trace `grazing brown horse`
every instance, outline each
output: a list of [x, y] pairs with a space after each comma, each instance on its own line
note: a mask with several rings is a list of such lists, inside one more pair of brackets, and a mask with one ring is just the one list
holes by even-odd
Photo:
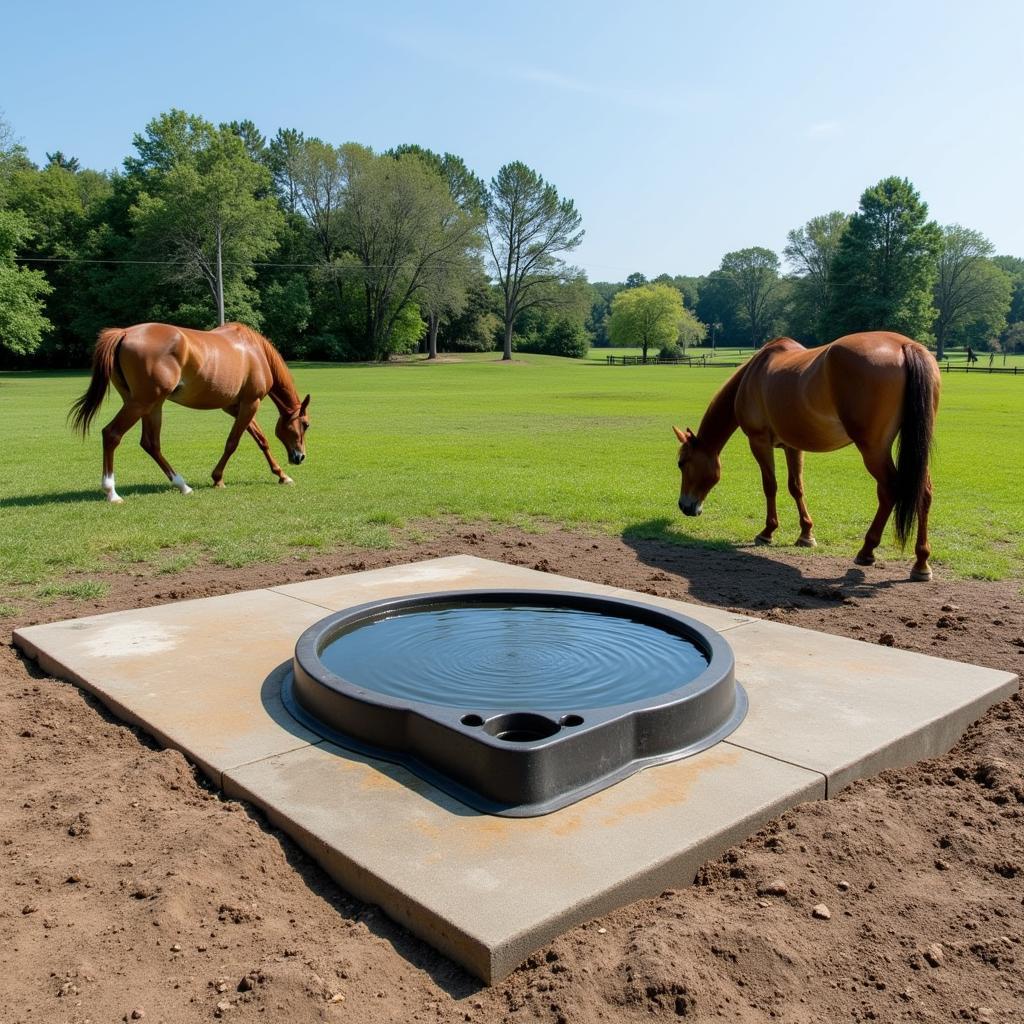
[[141, 418], [142, 430], [141, 445], [183, 495], [192, 490], [161, 454], [160, 443], [162, 408], [165, 399], [193, 409], [222, 409], [235, 418], [223, 454], [212, 473], [215, 487], [222, 487], [224, 470], [243, 433], [248, 432], [259, 446], [281, 484], [293, 483], [271, 455], [269, 443], [254, 419], [262, 398], [269, 396], [280, 412], [275, 434], [285, 447], [291, 464], [299, 464], [305, 459], [305, 433], [309, 426], [309, 394], [300, 402], [290, 373], [281, 355], [268, 340], [241, 323], [228, 323], [208, 332], [149, 322], [127, 328], [107, 328], [100, 333], [94, 353], [92, 376], [87, 391], [73, 404], [69, 415], [75, 428], [85, 435], [112, 382], [123, 400], [122, 408], [103, 430], [103, 464], [102, 487], [109, 502], [121, 502], [114, 483], [114, 452], [126, 432]]
[[[791, 338], [778, 338], [767, 344], [732, 375], [712, 400], [696, 433], [673, 428], [681, 445], [678, 461], [682, 476], [679, 509], [688, 516], [700, 515], [704, 498], [721, 477], [720, 453], [729, 437], [740, 427], [760, 468], [767, 507], [766, 526], [754, 541], [768, 545], [778, 524], [773, 448], [782, 447], [787, 458], [789, 490], [797, 505], [801, 528], [798, 546], [814, 546], [813, 525], [803, 495], [803, 452], [829, 452], [855, 443], [867, 469], [877, 482], [878, 508], [855, 562], [870, 566], [891, 512], [895, 509], [895, 534], [902, 547], [917, 518], [916, 560], [910, 577], [915, 580], [931, 579], [927, 526], [932, 490], [928, 466], [940, 386], [938, 365], [925, 347], [902, 335], [882, 331], [848, 335], [822, 347], [807, 349]], [[892, 459], [892, 446], [899, 435], [897, 462]]]

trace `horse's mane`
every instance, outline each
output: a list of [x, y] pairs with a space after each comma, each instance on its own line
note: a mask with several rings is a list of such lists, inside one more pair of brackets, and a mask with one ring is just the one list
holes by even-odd
[[299, 406], [298, 396], [291, 373], [283, 357], [270, 340], [249, 326], [239, 322], [232, 322], [229, 326], [233, 327], [249, 341], [256, 346], [262, 348], [269, 365], [274, 382], [274, 390], [284, 393], [292, 402], [293, 409]]

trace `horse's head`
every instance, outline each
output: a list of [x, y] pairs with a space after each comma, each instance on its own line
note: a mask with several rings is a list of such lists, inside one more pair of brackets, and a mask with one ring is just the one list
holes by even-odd
[[701, 514], [703, 501], [709, 492], [719, 480], [721, 475], [721, 464], [718, 452], [709, 450], [701, 444], [699, 438], [688, 428], [683, 432], [677, 427], [672, 428], [681, 445], [678, 457], [678, 465], [681, 472], [681, 487], [678, 505], [681, 511], [688, 516], [697, 516]]
[[305, 458], [305, 433], [309, 428], [310, 422], [307, 409], [310, 401], [310, 395], [306, 395], [298, 408], [289, 412], [282, 409], [275, 431], [277, 437], [285, 447], [290, 463], [294, 465], [301, 464]]

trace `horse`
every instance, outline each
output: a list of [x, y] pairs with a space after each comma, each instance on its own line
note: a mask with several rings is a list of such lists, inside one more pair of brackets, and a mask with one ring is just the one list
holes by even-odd
[[223, 472], [243, 433], [251, 434], [281, 484], [294, 483], [272, 456], [268, 440], [254, 419], [261, 401], [268, 395], [280, 412], [275, 434], [285, 447], [290, 464], [297, 465], [305, 460], [305, 435], [309, 427], [309, 395], [300, 401], [291, 374], [280, 354], [268, 339], [241, 323], [227, 323], [209, 332], [158, 323], [144, 323], [125, 328], [108, 328], [101, 331], [94, 351], [91, 380], [85, 393], [71, 405], [69, 420], [84, 438], [112, 382], [124, 404], [103, 430], [103, 465], [101, 486], [109, 502], [121, 503], [114, 480], [114, 452], [125, 434], [142, 419], [141, 445], [182, 495], [192, 494], [192, 489], [164, 458], [160, 445], [162, 406], [166, 400], [197, 410], [222, 409], [234, 418], [222, 456], [212, 472], [214, 487], [224, 487]]
[[[774, 448], [783, 448], [787, 462], [789, 491], [796, 504], [801, 525], [797, 546], [815, 547], [812, 522], [803, 496], [803, 452], [830, 452], [855, 443], [868, 472], [876, 479], [878, 508], [855, 560], [858, 565], [870, 565], [892, 510], [896, 538], [903, 549], [916, 518], [918, 524], [912, 580], [923, 581], [932, 578], [927, 526], [932, 497], [929, 461], [940, 390], [939, 367], [930, 352], [918, 342], [897, 333], [877, 331], [847, 335], [821, 347], [809, 349], [789, 337], [771, 340], [733, 374], [713, 398], [697, 430], [672, 428], [680, 444], [678, 463], [682, 478], [678, 506], [686, 516], [701, 515], [704, 499], [721, 477], [720, 452], [737, 427], [743, 430], [761, 473], [767, 509], [765, 528], [755, 538], [756, 544], [770, 544], [778, 526]], [[897, 459], [894, 463], [891, 447], [899, 436]]]

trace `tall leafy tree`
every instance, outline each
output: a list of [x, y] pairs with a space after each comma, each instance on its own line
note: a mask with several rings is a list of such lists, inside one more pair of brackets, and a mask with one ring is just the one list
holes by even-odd
[[449, 264], [462, 258], [479, 224], [479, 218], [457, 206], [444, 180], [414, 154], [394, 158], [383, 156], [365, 160], [350, 180], [345, 208], [346, 239], [360, 269], [364, 292], [367, 354], [376, 359], [385, 358], [394, 350], [395, 329], [412, 304], [418, 305]]
[[[479, 234], [475, 231], [466, 235], [465, 244], [461, 251], [453, 250], [446, 261], [435, 261], [428, 270], [417, 301], [427, 321], [427, 359], [436, 359], [438, 335], [443, 321], [460, 315], [467, 305], [469, 284], [479, 264], [478, 252], [480, 244]], [[441, 233], [450, 228], [456, 219], [467, 217], [481, 226], [485, 218], [486, 187], [481, 179], [469, 170], [462, 158], [450, 153], [440, 155], [417, 145], [402, 145], [390, 151], [387, 155], [397, 158], [409, 156], [419, 159], [444, 181], [455, 206], [442, 209]]]
[[675, 287], [663, 284], [649, 284], [621, 290], [612, 299], [609, 333], [613, 345], [642, 348], [642, 360], [647, 361], [649, 349], [678, 344], [683, 331], [687, 340], [694, 340], [693, 326], [696, 321], [692, 314], [684, 308], [681, 295]]
[[723, 257], [720, 270], [729, 284], [735, 303], [737, 319], [746, 327], [752, 347], [760, 345], [771, 332], [777, 316], [777, 303], [780, 296], [779, 259], [773, 251], [762, 247], [753, 247], [728, 253]]
[[988, 258], [995, 252], [992, 243], [978, 231], [955, 224], [943, 227], [934, 294], [936, 357], [942, 359], [946, 347], [956, 333], [971, 324], [980, 322], [985, 325], [985, 333], [995, 337], [1003, 331], [1010, 306], [1012, 283], [1009, 276]]
[[0, 208], [0, 353], [18, 356], [28, 355], [40, 346], [44, 334], [51, 326], [44, 314], [44, 298], [51, 290], [42, 272], [19, 266], [15, 259], [18, 250], [27, 240], [31, 233], [27, 217], [19, 211]]
[[833, 269], [841, 238], [849, 223], [849, 215], [838, 210], [812, 218], [802, 227], [789, 231], [783, 254], [797, 277], [794, 300], [803, 307], [805, 320], [811, 325], [817, 340], [825, 340], [827, 328], [825, 317], [830, 305], [833, 281]]
[[224, 323], [229, 295], [234, 318], [257, 322], [259, 314], [247, 285], [255, 276], [254, 264], [276, 250], [283, 217], [270, 191], [270, 172], [251, 158], [242, 139], [228, 125], [217, 129], [185, 114], [185, 120], [175, 117], [171, 126], [186, 129], [163, 141], [151, 124], [144, 139], [136, 138], [140, 163], [125, 162], [144, 176], [143, 187], [131, 211], [137, 242], [147, 253], [158, 253], [168, 261], [164, 273], [169, 280], [205, 284], [213, 300], [218, 323]]
[[1009, 275], [1012, 283], [1011, 303], [1006, 317], [1010, 323], [1024, 322], [1024, 258], [1002, 255], [992, 257], [992, 263]]
[[491, 182], [487, 197], [487, 243], [495, 275], [503, 297], [504, 342], [503, 361], [512, 359], [512, 336], [517, 319], [527, 309], [552, 302], [555, 294], [551, 286], [572, 277], [561, 256], [579, 247], [583, 237], [582, 218], [571, 199], [560, 198], [555, 187], [521, 161], [503, 165]]
[[932, 300], [942, 235], [938, 225], [928, 219], [928, 208], [907, 178], [889, 177], [863, 192], [859, 206], [841, 240], [833, 265], [833, 283], [826, 320], [831, 335], [837, 336], [852, 332], [879, 329], [895, 331], [926, 340], [935, 315]]

